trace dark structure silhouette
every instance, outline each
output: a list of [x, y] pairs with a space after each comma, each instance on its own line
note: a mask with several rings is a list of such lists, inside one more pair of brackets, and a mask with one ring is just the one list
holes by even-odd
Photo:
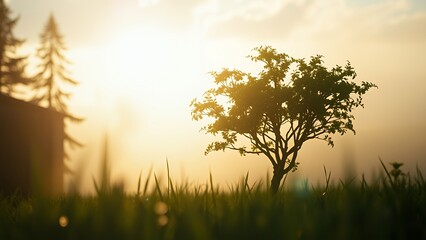
[[64, 133], [63, 114], [57, 112], [51, 109], [47, 109], [0, 94], [0, 117], [2, 124], [0, 124], [0, 191], [4, 194], [10, 194], [17, 191], [21, 194], [26, 195], [38, 195], [51, 196], [60, 194], [63, 190], [63, 175], [64, 167], [63, 160], [64, 152], [63, 145]]

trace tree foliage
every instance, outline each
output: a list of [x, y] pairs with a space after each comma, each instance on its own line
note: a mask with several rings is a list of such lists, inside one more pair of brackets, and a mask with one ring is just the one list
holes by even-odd
[[[63, 90], [66, 84], [73, 86], [77, 85], [78, 82], [69, 77], [66, 65], [70, 63], [63, 53], [66, 49], [63, 39], [63, 37], [59, 32], [56, 22], [53, 15], [51, 14], [43, 31], [40, 36], [40, 46], [37, 51], [37, 55], [41, 61], [38, 67], [39, 69], [38, 73], [34, 76], [33, 88], [38, 91], [33, 99], [33, 102], [53, 109], [63, 114], [67, 120], [78, 123], [84, 120], [77, 117], [70, 113], [66, 101], [71, 98], [71, 93]], [[67, 133], [65, 133], [65, 140], [72, 146], [83, 146]]]
[[5, 3], [4, 0], [0, 0], [0, 92], [5, 94], [10, 95], [15, 91], [15, 86], [18, 84], [28, 84], [28, 79], [24, 76], [25, 68], [26, 64], [25, 63], [26, 57], [22, 57], [17, 54], [17, 50], [24, 42], [24, 40], [19, 39], [13, 34], [13, 30], [17, 23], [19, 19], [18, 17], [14, 18], [11, 18], [11, 12], [9, 8]]
[[[332, 134], [338, 133], [343, 135], [348, 131], [355, 132], [353, 124], [354, 117], [351, 112], [356, 107], [363, 107], [362, 97], [374, 84], [367, 82], [363, 82], [359, 85], [352, 81], [356, 76], [354, 69], [349, 62], [344, 67], [336, 66], [328, 70], [323, 64], [322, 56], [312, 56], [309, 61], [293, 58], [284, 53], [278, 53], [273, 47], [259, 47], [254, 49], [258, 54], [249, 57], [253, 61], [263, 63], [263, 70], [256, 76], [237, 70], [224, 69], [219, 72], [211, 72], [217, 86], [205, 92], [202, 100], [195, 99], [191, 102], [192, 112], [192, 118], [197, 121], [206, 118], [214, 120], [203, 127], [205, 133], [221, 136], [222, 140], [214, 142], [208, 145], [205, 153], [228, 149], [239, 151], [240, 155], [251, 154], [262, 154], [266, 156], [273, 166], [274, 172], [271, 187], [273, 191], [277, 191], [282, 177], [290, 171], [295, 170], [298, 164], [297, 159], [298, 152], [306, 141], [313, 139], [323, 140], [333, 146]], [[239, 144], [239, 135], [250, 141], [250, 146]]]

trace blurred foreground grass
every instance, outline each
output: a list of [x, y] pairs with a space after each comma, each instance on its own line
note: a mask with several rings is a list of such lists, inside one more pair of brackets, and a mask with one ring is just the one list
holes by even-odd
[[221, 191], [214, 183], [211, 175], [209, 184], [198, 186], [186, 184], [177, 186], [168, 178], [165, 188], [154, 174], [143, 183], [139, 180], [138, 188], [136, 194], [126, 194], [122, 187], [112, 185], [107, 182], [106, 172], [100, 183], [94, 182], [97, 192], [95, 196], [82, 196], [78, 194], [71, 194], [57, 199], [25, 198], [17, 196], [0, 197], [0, 239], [364, 239], [426, 239], [426, 183], [419, 169], [414, 176], [402, 173], [397, 164], [389, 172], [384, 165], [382, 177], [371, 183], [367, 183], [363, 178], [346, 180], [336, 184], [330, 184], [330, 175], [325, 171], [325, 185], [320, 187], [306, 186], [295, 188], [282, 188], [276, 196], [272, 196], [268, 190], [268, 181], [249, 186], [248, 175], [227, 191]]

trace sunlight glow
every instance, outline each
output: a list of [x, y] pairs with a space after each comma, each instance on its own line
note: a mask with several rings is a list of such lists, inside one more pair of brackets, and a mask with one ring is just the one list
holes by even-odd
[[143, 160], [163, 163], [166, 155], [176, 158], [184, 159], [190, 152], [185, 150], [182, 139], [190, 134], [198, 134], [197, 130], [185, 130], [185, 125], [192, 124], [189, 109], [190, 100], [204, 92], [203, 77], [208, 77], [206, 69], [202, 60], [202, 40], [196, 38], [195, 34], [180, 34], [167, 32], [152, 28], [134, 27], [128, 27], [110, 37], [106, 42], [95, 50], [100, 62], [93, 63], [96, 68], [104, 70], [94, 77], [93, 88], [100, 93], [100, 98], [96, 107], [98, 113], [91, 113], [97, 120], [97, 126], [101, 125], [106, 128], [111, 139], [112, 152], [111, 160], [118, 159], [113, 163], [116, 173], [125, 173], [126, 177], [139, 174], [140, 169], [134, 166], [144, 164]]
[[[219, 152], [206, 156], [202, 155], [206, 146], [216, 138], [198, 132], [203, 124], [192, 121], [189, 104], [193, 98], [200, 98], [205, 91], [215, 85], [208, 71], [219, 71], [225, 67], [237, 69], [257, 75], [263, 66], [246, 58], [254, 47], [271, 46], [296, 58], [308, 58], [317, 54], [324, 55], [327, 66], [343, 65], [349, 59], [359, 75], [356, 81], [372, 81], [381, 88], [366, 98], [366, 108], [356, 114], [357, 137], [347, 136], [337, 139], [335, 148], [330, 149], [321, 142], [310, 144], [304, 147], [299, 158], [302, 164], [297, 173], [301, 179], [309, 178], [310, 182], [323, 181], [323, 166], [331, 167], [335, 178], [343, 177], [346, 159], [355, 159], [357, 163], [353, 169], [368, 174], [370, 169], [377, 166], [377, 155], [390, 162], [403, 160], [408, 169], [415, 169], [417, 160], [421, 169], [426, 169], [426, 153], [422, 144], [426, 142], [425, 107], [426, 69], [423, 64], [426, 50], [426, 0], [357, 0], [306, 1], [286, 0], [130, 0], [90, 1], [76, 0], [48, 1], [30, 1], [4, 0], [11, 8], [11, 18], [19, 17], [14, 32], [17, 38], [27, 40], [18, 50], [19, 56], [29, 56], [26, 70], [29, 78], [37, 72], [38, 58], [35, 54], [40, 42], [39, 36], [49, 15], [54, 14], [57, 19], [60, 31], [68, 48], [63, 54], [73, 63], [66, 66], [71, 78], [79, 82], [78, 86], [68, 88], [72, 95], [68, 105], [70, 112], [86, 119], [82, 124], [67, 124], [67, 131], [85, 144], [84, 148], [70, 150], [70, 169], [80, 173], [84, 190], [93, 191], [92, 175], [96, 175], [102, 155], [103, 138], [108, 135], [110, 143], [112, 174], [120, 175], [128, 184], [127, 189], [134, 190], [141, 170], [146, 175], [151, 164], [158, 177], [164, 171], [166, 158], [170, 161], [171, 176], [178, 178], [181, 168], [191, 184], [199, 180], [202, 185], [211, 172], [219, 184], [232, 184], [248, 171], [252, 180], [264, 179], [266, 171], [271, 171], [270, 163], [260, 156], [241, 157], [237, 152]], [[21, 100], [29, 100], [34, 93], [30, 86], [28, 95]]]
[[120, 101], [131, 102], [132, 107], [136, 107], [141, 111], [147, 111], [147, 107], [151, 115], [161, 116], [161, 111], [175, 111], [176, 109], [170, 107], [170, 102], [183, 101], [182, 96], [186, 101], [187, 95], [179, 94], [182, 91], [191, 91], [187, 83], [180, 80], [191, 75], [191, 69], [187, 67], [197, 65], [196, 55], [198, 54], [196, 46], [190, 46], [190, 39], [169, 34], [153, 29], [142, 29], [134, 28], [115, 34], [103, 49], [105, 55], [106, 63], [107, 79], [103, 79], [105, 86], [104, 93], [109, 106]]
[[158, 0], [139, 0], [139, 6], [141, 7], [145, 7], [157, 4], [160, 1]]

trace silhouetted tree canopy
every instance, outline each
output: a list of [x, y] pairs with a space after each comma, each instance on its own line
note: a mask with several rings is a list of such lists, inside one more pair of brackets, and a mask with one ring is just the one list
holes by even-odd
[[24, 76], [25, 68], [25, 63], [26, 57], [21, 57], [17, 55], [17, 50], [25, 41], [14, 37], [13, 30], [17, 23], [19, 19], [18, 17], [14, 18], [11, 18], [11, 12], [9, 8], [5, 3], [4, 0], [0, 0], [0, 93], [4, 93], [10, 95], [15, 91], [14, 87], [18, 84], [28, 84], [28, 79]]
[[[351, 113], [353, 109], [359, 106], [363, 107], [362, 96], [371, 88], [376, 85], [365, 81], [358, 85], [352, 81], [357, 76], [349, 61], [345, 67], [336, 66], [328, 70], [323, 64], [322, 56], [312, 56], [309, 61], [293, 58], [284, 53], [278, 53], [273, 47], [259, 47], [254, 50], [258, 53], [250, 57], [252, 61], [263, 63], [263, 70], [256, 76], [237, 70], [224, 69], [219, 72], [211, 72], [217, 86], [205, 92], [202, 100], [195, 99], [191, 102], [192, 112], [192, 118], [197, 121], [206, 118], [213, 120], [202, 128], [206, 133], [221, 136], [222, 140], [214, 142], [208, 145], [205, 154], [214, 151], [229, 149], [239, 151], [240, 155], [251, 154], [262, 154], [266, 156], [274, 167], [273, 176], [271, 184], [271, 191], [276, 192], [284, 175], [298, 167], [297, 156], [299, 151], [305, 142], [312, 139], [321, 139], [333, 146], [331, 135], [335, 133], [344, 134], [348, 131], [355, 132], [353, 125], [354, 117]], [[239, 136], [246, 138], [251, 142], [249, 146], [241, 144]]]
[[[63, 114], [67, 120], [78, 123], [84, 120], [75, 116], [69, 112], [66, 100], [70, 100], [71, 94], [63, 89], [65, 84], [77, 86], [78, 82], [69, 77], [66, 68], [66, 64], [71, 64], [63, 54], [66, 49], [63, 39], [63, 36], [59, 33], [57, 25], [53, 15], [51, 14], [45, 27], [40, 36], [40, 46], [37, 51], [37, 55], [41, 61], [38, 72], [34, 77], [34, 81], [33, 86], [37, 93], [32, 102], [54, 109]], [[83, 146], [66, 132], [65, 134], [65, 140], [69, 143], [71, 147], [76, 146]]]

